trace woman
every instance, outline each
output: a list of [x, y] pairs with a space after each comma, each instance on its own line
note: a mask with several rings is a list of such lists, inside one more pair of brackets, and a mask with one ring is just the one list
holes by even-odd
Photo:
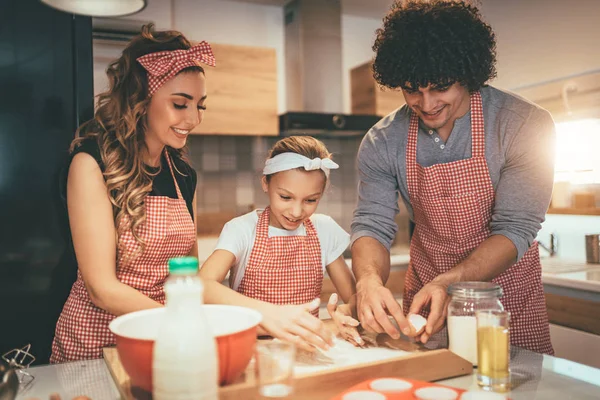
[[194, 219], [196, 176], [184, 157], [187, 135], [202, 121], [206, 98], [205, 76], [200, 62], [214, 67], [215, 61], [210, 46], [204, 41], [193, 47], [181, 33], [175, 31], [153, 32], [150, 24], [142, 28], [142, 34], [131, 41], [120, 58], [108, 66], [109, 90], [99, 96], [98, 106], [94, 118], [81, 126], [71, 146], [71, 160], [66, 181], [66, 203], [71, 237], [78, 267], [77, 278], [57, 323], [51, 358], [52, 363], [98, 358], [102, 357], [102, 348], [115, 342], [107, 326], [115, 316], [139, 310], [160, 307], [164, 302], [164, 281], [168, 274], [167, 263], [169, 258], [197, 254], [196, 230]]

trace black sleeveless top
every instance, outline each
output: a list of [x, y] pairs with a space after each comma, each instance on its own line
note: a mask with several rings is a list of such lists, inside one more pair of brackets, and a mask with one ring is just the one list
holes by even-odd
[[[77, 262], [73, 245], [67, 208], [67, 181], [69, 168], [75, 155], [82, 152], [90, 154], [96, 161], [104, 173], [104, 166], [96, 139], [91, 138], [83, 141], [80, 146], [69, 155], [58, 172], [56, 185], [54, 189], [54, 202], [57, 208], [59, 226], [65, 242], [65, 247], [60, 261], [53, 272], [50, 291], [55, 302], [50, 308], [49, 313], [55, 314], [56, 321], [69, 294], [72, 284], [76, 281], [77, 269]], [[193, 202], [197, 181], [196, 171], [189, 165], [174, 154], [170, 153], [174, 168], [173, 172], [192, 219], [196, 220], [193, 214]], [[148, 167], [151, 172], [157, 172], [160, 168], [160, 172], [153, 178], [153, 186], [149, 196], [164, 196], [172, 198], [177, 198], [176, 188], [164, 152], [161, 158], [161, 167]]]
[[[170, 152], [174, 167], [174, 174], [183, 197], [185, 200], [192, 219], [195, 220], [193, 213], [193, 199], [197, 181], [196, 171], [188, 164], [180, 159], [175, 155]], [[152, 191], [147, 196], [164, 196], [172, 198], [177, 198], [176, 190], [171, 172], [163, 152], [161, 159], [161, 167], [153, 167], [147, 166], [148, 170], [153, 173], [160, 171], [153, 179]], [[89, 139], [82, 142], [81, 146], [75, 149], [70, 156], [62, 178], [60, 196], [66, 210], [66, 186], [69, 166], [74, 156], [79, 153], [86, 153], [92, 156], [96, 161], [100, 167], [101, 171], [105, 171], [98, 145], [95, 139]]]

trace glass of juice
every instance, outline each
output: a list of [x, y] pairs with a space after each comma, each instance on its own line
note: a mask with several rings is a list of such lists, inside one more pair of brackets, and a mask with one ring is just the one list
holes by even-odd
[[509, 368], [510, 360], [510, 344], [509, 331], [510, 313], [506, 311], [488, 310], [476, 312], [477, 326], [477, 355], [478, 359], [477, 380], [479, 385], [485, 390], [498, 391], [507, 391], [510, 387], [510, 372]]
[[296, 352], [295, 346], [292, 344], [275, 340], [269, 341], [258, 341], [255, 354], [257, 379], [260, 394], [266, 398], [284, 398], [290, 396], [293, 392], [293, 374]]

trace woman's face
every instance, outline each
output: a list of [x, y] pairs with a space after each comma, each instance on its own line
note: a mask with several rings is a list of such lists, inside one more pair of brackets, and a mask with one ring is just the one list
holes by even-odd
[[157, 90], [150, 100], [147, 113], [147, 130], [145, 134], [146, 143], [151, 154], [162, 151], [165, 145], [179, 150], [186, 145], [188, 134], [202, 121], [205, 108], [206, 94], [205, 76], [203, 72], [196, 71], [182, 72], [168, 81]]

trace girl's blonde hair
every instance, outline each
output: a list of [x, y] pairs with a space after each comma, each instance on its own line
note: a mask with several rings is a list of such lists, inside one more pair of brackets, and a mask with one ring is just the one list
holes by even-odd
[[[319, 158], [323, 159], [326, 158], [332, 159], [332, 154], [327, 149], [323, 142], [310, 136], [291, 136], [280, 140], [270, 149], [268, 158], [272, 158], [283, 153], [290, 152], [302, 155], [310, 159]], [[267, 183], [272, 175], [266, 175]], [[323, 174], [326, 180], [327, 180], [326, 174]]]
[[[144, 251], [146, 245], [139, 235], [138, 229], [146, 220], [145, 198], [152, 189], [153, 178], [157, 173], [150, 172], [144, 164], [141, 153], [146, 149], [145, 138], [147, 109], [149, 104], [147, 72], [136, 60], [143, 55], [161, 51], [186, 50], [193, 46], [179, 31], [170, 31], [154, 32], [152, 23], [142, 27], [141, 34], [132, 39], [123, 52], [120, 58], [112, 62], [106, 70], [109, 81], [109, 89], [98, 96], [98, 103], [94, 118], [81, 125], [70, 147], [71, 153], [86, 139], [96, 139], [104, 167], [104, 176], [113, 208], [113, 216], [117, 232], [118, 247], [120, 252], [125, 252], [121, 240], [121, 233], [130, 229], [139, 246], [137, 251], [127, 255], [126, 260], [131, 260]], [[187, 162], [184, 149], [175, 149], [167, 147], [167, 151], [172, 156]], [[194, 66], [183, 69], [180, 73], [191, 71], [204, 72], [202, 67]]]

